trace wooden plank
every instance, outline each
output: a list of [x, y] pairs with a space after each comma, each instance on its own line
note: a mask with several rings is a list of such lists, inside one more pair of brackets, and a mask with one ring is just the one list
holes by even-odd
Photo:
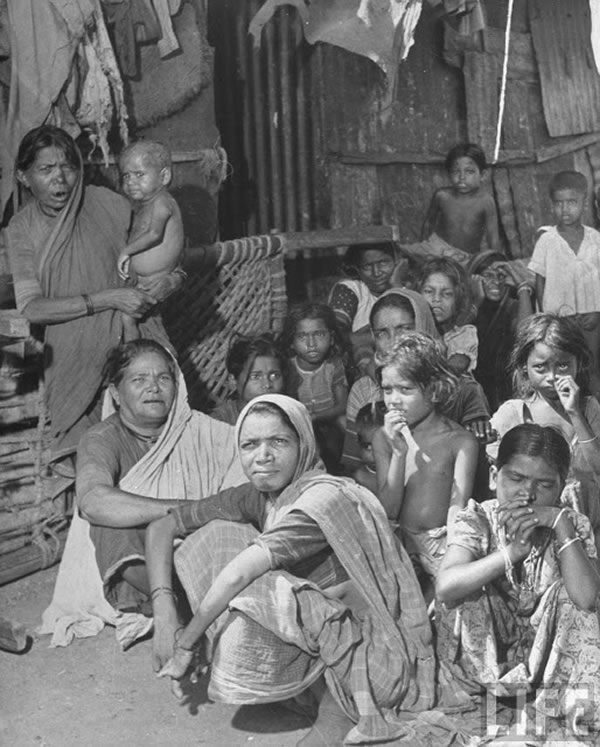
[[[508, 79], [537, 79], [538, 73], [531, 34], [527, 33], [521, 33], [511, 30], [508, 66]], [[504, 29], [488, 27], [483, 32], [483, 50], [495, 56], [497, 60], [498, 70], [502, 67], [504, 56], [505, 34]]]
[[[30, 544], [25, 547], [19, 549], [11, 553], [2, 556], [2, 562], [0, 565], [0, 585], [7, 583], [39, 570], [48, 566], [46, 559], [37, 545]], [[58, 533], [59, 541], [56, 550], [56, 554], [51, 562], [55, 563], [60, 559], [66, 541], [67, 531], [65, 530]]]
[[510, 80], [507, 85], [506, 94], [506, 102], [502, 127], [502, 144], [505, 148], [528, 153], [533, 161], [534, 147], [533, 134], [531, 129], [528, 103], [530, 86], [528, 82], [521, 80]]
[[566, 138], [555, 144], [539, 148], [536, 152], [536, 160], [539, 163], [554, 159], [600, 142], [600, 132], [593, 132], [581, 136]]
[[508, 169], [504, 168], [494, 168], [492, 175], [493, 183], [500, 221], [505, 236], [509, 247], [509, 253], [512, 258], [519, 258], [523, 256], [523, 252], [520, 238], [515, 218], [515, 207], [513, 202]]
[[594, 196], [596, 196], [600, 187], [600, 143], [593, 144], [587, 148], [587, 152], [592, 172], [592, 183]]
[[[356, 153], [350, 152], [344, 152], [332, 154], [340, 163], [350, 165], [362, 165], [367, 166], [371, 165], [414, 164], [444, 166], [446, 153], [419, 152], [409, 151], [397, 151], [372, 151]], [[507, 149], [500, 151], [498, 164], [520, 162], [533, 163], [535, 159], [533, 150]]]
[[399, 241], [408, 244], [420, 241], [424, 217], [433, 194], [437, 188], [448, 185], [448, 176], [442, 164], [425, 168], [407, 165], [383, 166], [378, 168], [381, 199], [382, 220], [388, 224], [397, 224], [399, 228]]
[[21, 624], [14, 622], [3, 617], [0, 617], [0, 648], [13, 652], [19, 652], [24, 650], [28, 643], [28, 636], [25, 627]]
[[516, 224], [520, 239], [523, 257], [529, 257], [532, 253], [537, 231], [543, 223], [540, 207], [540, 202], [544, 202], [543, 196], [539, 193], [538, 183], [536, 179], [535, 166], [525, 166], [509, 170], [510, 185], [515, 209]]
[[468, 140], [479, 144], [490, 159], [494, 150], [498, 112], [498, 86], [499, 72], [496, 57], [488, 53], [466, 52], [463, 69], [467, 110]]
[[541, 81], [544, 114], [549, 133], [553, 137], [586, 133], [600, 130], [600, 77], [593, 62], [590, 38], [590, 13], [588, 0], [528, 0], [531, 32]]

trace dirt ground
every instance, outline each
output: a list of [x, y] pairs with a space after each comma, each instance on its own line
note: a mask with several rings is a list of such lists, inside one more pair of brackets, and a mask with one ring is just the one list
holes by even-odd
[[209, 745], [221, 746], [256, 745], [271, 747], [292, 747], [308, 730], [309, 722], [278, 705], [237, 707], [210, 702], [207, 698], [205, 681], [199, 682], [187, 702], [179, 702], [172, 695], [166, 681], [156, 679], [151, 667], [151, 641], [145, 640], [123, 653], [116, 641], [113, 628], [106, 628], [95, 638], [76, 641], [66, 648], [49, 648], [49, 637], [36, 637], [35, 633], [43, 611], [50, 601], [57, 571], [54, 567], [0, 587], [0, 615], [25, 625], [33, 639], [29, 649], [23, 655], [0, 651], [0, 745], [14, 747], [34, 745], [38, 747], [100, 746]]

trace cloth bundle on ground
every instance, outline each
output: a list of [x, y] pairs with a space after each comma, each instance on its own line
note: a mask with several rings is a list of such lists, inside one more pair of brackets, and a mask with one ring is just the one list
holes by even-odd
[[[121, 480], [119, 487], [125, 491], [153, 498], [179, 498], [183, 500], [197, 500], [246, 481], [236, 453], [232, 427], [214, 420], [205, 414], [191, 410], [188, 403], [186, 385], [179, 370], [177, 395], [164, 428], [154, 446]], [[40, 633], [53, 635], [50, 646], [67, 646], [74, 637], [89, 637], [97, 634], [105, 624], [115, 625], [120, 642], [125, 647], [149, 630], [152, 620], [136, 613], [119, 613], [105, 599], [102, 580], [96, 562], [94, 546], [90, 538], [90, 525], [75, 512], [67, 540], [57, 579], [52, 602], [43, 615]], [[104, 412], [108, 416], [113, 408], [111, 399]]]

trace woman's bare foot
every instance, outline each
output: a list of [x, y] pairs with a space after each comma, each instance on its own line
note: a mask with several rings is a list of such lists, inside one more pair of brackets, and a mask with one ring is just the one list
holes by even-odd
[[317, 719], [308, 734], [298, 742], [297, 747], [337, 747], [343, 744], [344, 738], [353, 726], [353, 722], [342, 710], [330, 693], [326, 690], [321, 701]]

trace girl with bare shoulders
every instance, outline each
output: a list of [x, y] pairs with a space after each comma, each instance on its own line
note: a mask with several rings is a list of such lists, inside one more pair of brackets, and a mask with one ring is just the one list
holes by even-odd
[[439, 405], [454, 394], [456, 379], [445, 362], [442, 344], [421, 333], [407, 332], [384, 359], [380, 374], [385, 404], [387, 409], [383, 427], [374, 436], [373, 443], [378, 485], [378, 495], [390, 520], [398, 523], [402, 540], [417, 566], [428, 577], [435, 577], [446, 547], [446, 527], [451, 524], [457, 511], [464, 507], [471, 495], [477, 460], [478, 446], [475, 436], [439, 412]]

